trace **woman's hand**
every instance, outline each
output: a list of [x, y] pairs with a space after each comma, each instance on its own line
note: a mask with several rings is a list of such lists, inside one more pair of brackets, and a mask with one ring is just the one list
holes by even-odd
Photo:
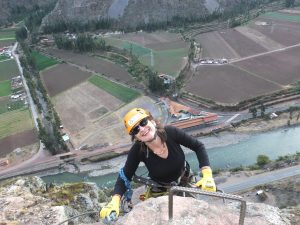
[[214, 180], [212, 176], [212, 171], [210, 167], [204, 167], [206, 168], [202, 168], [202, 178], [194, 185], [201, 188], [202, 190], [212, 192], [216, 192], [216, 186]]
[[120, 201], [121, 197], [118, 195], [114, 195], [112, 198], [111, 202], [109, 202], [106, 206], [102, 208], [99, 214], [100, 214], [100, 218], [104, 219], [111, 220], [110, 217], [113, 212], [115, 212], [117, 218], [119, 215], [120, 205]]

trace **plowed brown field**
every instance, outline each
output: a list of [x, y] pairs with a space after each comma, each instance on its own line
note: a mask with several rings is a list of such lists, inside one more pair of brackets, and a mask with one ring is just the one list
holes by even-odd
[[70, 51], [55, 49], [51, 49], [47, 50], [49, 54], [69, 62], [73, 63], [82, 67], [103, 75], [113, 80], [122, 82], [123, 83], [130, 85], [138, 85], [138, 84], [131, 76], [127, 71], [126, 69], [119, 65], [117, 65], [109, 61], [99, 58], [81, 54], [77, 54]]
[[42, 72], [42, 78], [44, 82], [49, 95], [54, 96], [74, 86], [75, 86], [88, 79], [92, 74], [81, 70], [75, 67], [68, 64], [60, 64], [56, 66]]
[[266, 49], [260, 45], [243, 35], [239, 32], [234, 29], [227, 29], [229, 30], [224, 30], [220, 32], [219, 32], [223, 39], [242, 57], [248, 56], [264, 52], [266, 51]]
[[4, 157], [9, 153], [13, 151], [14, 149], [26, 146], [38, 142], [37, 134], [35, 130], [29, 130], [1, 139], [0, 142], [0, 158], [3, 157]]
[[206, 66], [204, 65], [199, 67], [198, 66], [199, 70], [195, 72], [190, 80], [186, 84], [185, 90], [189, 92], [220, 103], [230, 104], [234, 104], [246, 99], [260, 95], [278, 90], [281, 87], [276, 85], [239, 69], [231, 65], [213, 66]]
[[285, 21], [281, 21], [265, 18], [259, 18], [256, 20], [265, 22], [269, 25], [263, 25], [265, 26], [254, 24], [256, 23], [251, 23], [250, 27], [257, 30], [271, 39], [283, 45], [288, 46], [300, 43], [300, 23], [296, 23]]
[[283, 85], [287, 85], [295, 82], [300, 80], [300, 72], [299, 74], [300, 68], [300, 46], [281, 51], [266, 55], [260, 56], [242, 61], [234, 63], [234, 64], [263, 78], [277, 83]]

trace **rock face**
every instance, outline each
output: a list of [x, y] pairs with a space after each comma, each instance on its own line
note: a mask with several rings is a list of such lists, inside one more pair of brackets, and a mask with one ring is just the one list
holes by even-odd
[[215, 0], [159, 0], [161, 1], [153, 0], [103, 0], [99, 1], [91, 0], [59, 0], [54, 10], [44, 19], [43, 24], [50, 24], [56, 21], [64, 20], [65, 21], [84, 21], [104, 19], [109, 18], [117, 20], [122, 28], [124, 26], [134, 27], [140, 24], [156, 23], [157, 22], [169, 21], [174, 17], [188, 18], [190, 19], [199, 18], [210, 13], [219, 7], [219, 3]]
[[[7, 181], [0, 184], [0, 224], [3, 225], [37, 225], [58, 224], [67, 219], [89, 211], [94, 211], [98, 212], [100, 208], [100, 203], [109, 200], [100, 196], [104, 194], [94, 183], [82, 183], [59, 185], [46, 185], [39, 177], [26, 177]], [[238, 224], [239, 218], [239, 203], [235, 202], [226, 202], [226, 204], [211, 199], [197, 200], [192, 198], [174, 197], [173, 220], [168, 221], [168, 196], [155, 198], [136, 204], [131, 212], [121, 216], [115, 224], [122, 225], [211, 225], [227, 225]], [[264, 204], [258, 203], [247, 203], [247, 208], [245, 221], [245, 225], [259, 224], [260, 225], [293, 225], [288, 218], [291, 218], [291, 210], [285, 210], [285, 213], [278, 208]], [[99, 219], [97, 213], [90, 216], [87, 215], [74, 219], [72, 224], [103, 224]]]
[[[46, 185], [39, 177], [28, 177], [18, 179], [10, 180], [0, 187], [0, 225], [20, 225], [24, 224], [31, 225], [38, 225], [57, 224], [69, 218], [88, 211], [94, 211], [100, 208], [99, 201], [100, 201], [99, 194], [101, 193], [95, 184], [89, 183], [80, 184], [64, 185], [65, 186]], [[75, 224], [84, 223], [91, 223], [96, 221], [95, 215], [85, 216], [75, 220]]]
[[[186, 225], [229, 225], [238, 224], [239, 220], [239, 204], [231, 203], [224, 205], [220, 203], [209, 204], [208, 202], [194, 199], [175, 196], [174, 198], [173, 221], [168, 221], [168, 197], [165, 196], [154, 199], [150, 199], [135, 206], [133, 211], [118, 220], [117, 225], [124, 225]], [[255, 224], [264, 225], [286, 225], [291, 224], [285, 215], [278, 208], [258, 203], [247, 203], [247, 211], [244, 225], [251, 225]]]

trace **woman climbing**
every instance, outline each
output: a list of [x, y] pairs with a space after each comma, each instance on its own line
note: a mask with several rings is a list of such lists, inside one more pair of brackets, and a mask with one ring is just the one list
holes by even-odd
[[[124, 117], [124, 122], [126, 130], [131, 137], [134, 143], [129, 152], [127, 158], [125, 165], [121, 170], [115, 184], [112, 200], [100, 211], [100, 217], [104, 219], [108, 217], [114, 211], [117, 217], [119, 213], [121, 199], [123, 195], [126, 195], [127, 201], [130, 201], [132, 193], [130, 183], [138, 167], [140, 162], [143, 162], [148, 170], [150, 179], [160, 184], [166, 185], [175, 184], [180, 186], [184, 186], [188, 183], [188, 178], [191, 177], [190, 170], [183, 151], [181, 145], [186, 147], [194, 151], [199, 162], [199, 167], [202, 173], [202, 179], [194, 185], [206, 191], [216, 191], [216, 186], [212, 175], [212, 171], [210, 167], [209, 160], [203, 143], [192, 137], [180, 129], [173, 126], [164, 126], [152, 117], [151, 113], [141, 108], [132, 108]], [[159, 190], [157, 195], [157, 190], [150, 189], [147, 196], [159, 196], [165, 193], [166, 190]]]

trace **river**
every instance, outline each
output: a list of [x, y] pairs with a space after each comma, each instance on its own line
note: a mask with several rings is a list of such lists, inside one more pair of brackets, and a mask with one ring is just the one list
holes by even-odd
[[[228, 133], [224, 133], [219, 136], [204, 137], [198, 138], [205, 144], [210, 159], [211, 165], [214, 169], [231, 168], [255, 164], [257, 156], [262, 154], [268, 156], [271, 160], [275, 160], [280, 156], [291, 154], [295, 154], [296, 152], [300, 152], [300, 143], [299, 139], [300, 135], [300, 127], [296, 127], [294, 128], [284, 129], [248, 135], [244, 135]], [[118, 173], [110, 173], [106, 174], [104, 173], [98, 176], [89, 176], [89, 173], [82, 173], [78, 174], [68, 173], [63, 173], [59, 174], [41, 177], [45, 182], [53, 182], [58, 183], [83, 181], [94, 182], [100, 187], [111, 187], [114, 183]], [[189, 150], [186, 150], [186, 157], [191, 166], [193, 171], [197, 171], [198, 163], [195, 154]], [[126, 157], [122, 156], [104, 163], [114, 165], [123, 165]], [[140, 174], [144, 174], [146, 170], [144, 167], [140, 167], [137, 173]]]

